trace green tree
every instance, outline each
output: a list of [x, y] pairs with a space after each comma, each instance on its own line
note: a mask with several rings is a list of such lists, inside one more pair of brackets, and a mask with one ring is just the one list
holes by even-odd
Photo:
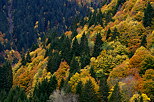
[[110, 95], [108, 102], [122, 102], [121, 98], [122, 98], [120, 91], [120, 89], [118, 83], [114, 86], [114, 89], [112, 93]]
[[16, 87], [11, 89], [7, 97], [4, 101], [5, 102], [28, 102], [27, 96], [26, 95], [24, 89], [21, 88], [17, 86]]
[[80, 69], [78, 61], [77, 61], [75, 56], [73, 56], [73, 57], [70, 64], [70, 73], [75, 73], [79, 71]]
[[80, 47], [78, 42], [76, 38], [76, 36], [73, 41], [71, 52], [72, 52], [72, 55], [79, 56], [80, 54], [80, 52], [79, 47]]
[[28, 50], [26, 57], [26, 61], [27, 63], [31, 63], [31, 59], [30, 52]]
[[96, 93], [94, 89], [94, 87], [91, 81], [92, 80], [88, 80], [85, 85], [82, 91], [80, 99], [80, 102], [98, 102], [98, 98]]
[[92, 77], [96, 79], [96, 72], [95, 72], [93, 67], [90, 68], [90, 73]]
[[142, 46], [146, 47], [147, 41], [146, 39], [146, 35], [144, 35], [141, 40], [141, 46]]
[[102, 39], [100, 32], [99, 34], [97, 34], [95, 43], [94, 48], [93, 57], [97, 57], [100, 53], [102, 50], [102, 48], [101, 50], [103, 42]]
[[110, 28], [109, 28], [106, 34], [106, 40], [108, 40], [110, 36], [111, 31]]
[[63, 77], [61, 80], [59, 89], [61, 90], [64, 86], [64, 82], [65, 84]]
[[119, 37], [119, 33], [120, 34], [117, 29], [116, 27], [115, 27], [112, 33], [111, 40], [111, 41], [116, 40], [117, 37]]
[[76, 94], [78, 94], [80, 96], [81, 95], [83, 86], [82, 81], [79, 81], [76, 87]]
[[145, 10], [144, 11], [143, 23], [145, 27], [151, 26], [152, 22], [153, 14], [153, 9], [150, 3], [149, 2]]
[[101, 75], [99, 86], [100, 86], [99, 89], [99, 93], [101, 101], [102, 102], [107, 102], [108, 100], [108, 98], [107, 98], [109, 95], [109, 88], [107, 82], [107, 76], [103, 74], [102, 73], [102, 77]]
[[9, 92], [10, 88], [11, 89], [13, 82], [12, 68], [10, 63], [7, 61], [2, 65], [4, 66], [0, 67], [0, 91], [2, 90], [6, 90], [4, 91]]

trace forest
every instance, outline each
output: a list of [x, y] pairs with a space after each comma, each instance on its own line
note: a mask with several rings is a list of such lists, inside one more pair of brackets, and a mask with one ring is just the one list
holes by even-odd
[[0, 0], [0, 102], [154, 102], [154, 0]]

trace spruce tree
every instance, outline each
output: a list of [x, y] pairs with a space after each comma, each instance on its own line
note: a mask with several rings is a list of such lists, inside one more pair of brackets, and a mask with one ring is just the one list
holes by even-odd
[[80, 69], [79, 64], [74, 55], [73, 57], [70, 64], [70, 73], [74, 73], [73, 74], [79, 71]]
[[114, 86], [114, 89], [112, 93], [110, 95], [108, 102], [122, 102], [121, 98], [122, 98], [120, 91], [120, 89], [118, 83]]
[[116, 27], [115, 27], [112, 33], [111, 40], [111, 41], [116, 40], [116, 39], [119, 35], [121, 33], [118, 32]]
[[93, 67], [90, 68], [90, 73], [92, 77], [96, 79], [96, 74]]
[[71, 48], [72, 55], [79, 56], [80, 55], [80, 51], [79, 46], [80, 48], [77, 38], [76, 40], [76, 36], [74, 40], [73, 39], [72, 50]]
[[6, 90], [4, 91], [9, 92], [10, 88], [11, 89], [13, 82], [12, 68], [10, 63], [9, 63], [7, 60], [1, 68], [0, 66], [0, 92], [2, 90]]
[[141, 40], [141, 46], [142, 46], [146, 47], [147, 41], [146, 39], [146, 35], [144, 35]]
[[24, 55], [22, 55], [21, 65], [22, 63], [22, 65], [26, 65], [26, 60]]
[[79, 81], [76, 87], [76, 94], [78, 94], [80, 98], [80, 95], [81, 95], [83, 86], [82, 81]]
[[102, 74], [102, 77], [101, 75], [99, 86], [100, 86], [99, 89], [99, 93], [101, 101], [102, 102], [107, 102], [108, 100], [108, 98], [107, 98], [109, 95], [109, 88], [107, 84], [107, 80], [106, 75]]
[[94, 85], [92, 84], [91, 80], [88, 80], [85, 85], [82, 91], [80, 99], [80, 102], [98, 102], [98, 98], [96, 93], [94, 89]]
[[29, 63], [31, 62], [31, 58], [30, 53], [28, 50], [26, 57], [26, 62]]
[[153, 13], [153, 9], [150, 3], [149, 2], [145, 10], [144, 11], [143, 23], [145, 27], [151, 26], [152, 22], [152, 19], [154, 15]]
[[64, 86], [64, 79], [62, 78], [61, 80], [59, 89], [61, 90]]
[[102, 39], [100, 32], [98, 35], [97, 33], [95, 44], [94, 46], [93, 57], [97, 57], [100, 53], [102, 50], [102, 48], [101, 50], [103, 42]]
[[111, 31], [110, 28], [109, 28], [106, 34], [106, 40], [108, 40], [110, 36]]

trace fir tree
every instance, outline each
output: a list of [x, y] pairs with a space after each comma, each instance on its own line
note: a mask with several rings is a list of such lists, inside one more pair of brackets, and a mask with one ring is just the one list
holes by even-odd
[[118, 83], [114, 86], [114, 89], [109, 98], [108, 102], [122, 102], [121, 98], [122, 98], [120, 91], [120, 89]]
[[9, 92], [10, 88], [11, 89], [13, 81], [12, 69], [11, 65], [7, 60], [1, 68], [0, 66], [0, 92], [2, 90], [6, 90], [4, 91]]
[[151, 26], [153, 15], [153, 9], [150, 3], [149, 2], [145, 10], [144, 11], [143, 23], [145, 27]]
[[147, 41], [146, 39], [146, 35], [144, 35], [141, 40], [141, 46], [142, 46], [146, 47]]
[[31, 58], [30, 53], [28, 50], [26, 57], [26, 62], [29, 63], [31, 62]]
[[99, 86], [100, 86], [99, 89], [99, 94], [102, 102], [107, 102], [108, 100], [108, 98], [107, 98], [109, 95], [109, 88], [107, 84], [107, 79], [105, 75], [103, 73], [102, 76], [101, 75]]
[[111, 40], [111, 41], [116, 40], [116, 39], [119, 35], [121, 33], [118, 32], [116, 27], [115, 27], [112, 33]]
[[75, 39], [73, 41], [72, 48], [71, 53], [72, 51], [72, 55], [79, 56], [80, 54], [80, 52], [79, 47], [80, 47], [78, 42], [75, 36]]
[[26, 65], [26, 60], [24, 55], [22, 55], [21, 65], [22, 63], [22, 65]]
[[73, 57], [70, 64], [70, 73], [75, 73], [79, 71], [80, 70], [78, 61], [76, 59], [74, 55]]
[[82, 91], [80, 99], [80, 102], [98, 102], [98, 99], [96, 93], [94, 89], [94, 87], [91, 81], [92, 80], [88, 80], [85, 85]]
[[79, 81], [76, 87], [76, 94], [78, 94], [80, 96], [81, 95], [83, 86], [82, 81]]
[[64, 86], [64, 79], [62, 78], [61, 80], [59, 89], [61, 90]]
[[106, 40], [108, 40], [110, 36], [111, 31], [110, 28], [109, 28], [106, 35]]
[[96, 79], [96, 74], [93, 67], [90, 68], [90, 73], [92, 77]]
[[100, 53], [102, 50], [102, 48], [101, 50], [103, 42], [102, 39], [100, 32], [99, 34], [97, 34], [95, 43], [94, 48], [93, 57], [97, 57]]

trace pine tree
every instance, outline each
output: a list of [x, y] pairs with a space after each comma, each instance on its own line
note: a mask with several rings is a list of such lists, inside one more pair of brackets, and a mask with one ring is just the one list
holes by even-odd
[[118, 83], [114, 86], [114, 89], [109, 98], [108, 102], [122, 102], [121, 98], [122, 98], [120, 91], [120, 89]]
[[26, 60], [24, 55], [22, 55], [21, 65], [22, 63], [22, 65], [26, 65]]
[[76, 38], [76, 36], [74, 40], [73, 39], [72, 50], [71, 48], [72, 55], [79, 56], [80, 54], [80, 52], [79, 47], [80, 47], [78, 42]]
[[70, 64], [70, 73], [75, 73], [79, 71], [80, 69], [79, 64], [74, 55], [73, 57]]
[[111, 40], [111, 41], [116, 40], [117, 36], [118, 38], [120, 33], [118, 32], [116, 27], [115, 27], [112, 33]]
[[76, 87], [76, 94], [78, 94], [80, 96], [81, 95], [83, 86], [82, 81], [79, 81]]
[[146, 47], [147, 41], [146, 39], [146, 35], [144, 35], [141, 40], [141, 46], [142, 46]]
[[106, 40], [108, 40], [110, 36], [111, 31], [110, 28], [109, 28], [106, 35]]
[[94, 89], [94, 87], [91, 81], [92, 80], [88, 80], [85, 85], [82, 91], [80, 99], [80, 102], [98, 102], [98, 99], [96, 93]]
[[107, 102], [108, 100], [108, 98], [107, 98], [109, 95], [109, 88], [107, 84], [107, 79], [105, 75], [103, 73], [102, 76], [101, 75], [99, 86], [100, 86], [99, 89], [99, 93], [101, 100], [101, 102]]
[[143, 23], [145, 27], [151, 26], [152, 22], [153, 14], [153, 9], [150, 3], [149, 2], [145, 10], [144, 11]]
[[31, 63], [31, 59], [30, 52], [28, 50], [26, 57], [26, 61], [27, 63]]
[[90, 73], [92, 77], [96, 79], [96, 74], [93, 67], [90, 68]]
[[1, 68], [0, 66], [0, 92], [2, 90], [6, 90], [4, 91], [9, 92], [10, 88], [11, 89], [13, 82], [12, 68], [10, 63], [9, 63], [7, 60]]
[[62, 78], [61, 80], [59, 89], [61, 90], [64, 86], [64, 79]]
[[97, 57], [100, 53], [102, 50], [102, 48], [101, 50], [103, 42], [102, 39], [100, 32], [99, 34], [97, 34], [95, 43], [94, 48], [93, 57]]

